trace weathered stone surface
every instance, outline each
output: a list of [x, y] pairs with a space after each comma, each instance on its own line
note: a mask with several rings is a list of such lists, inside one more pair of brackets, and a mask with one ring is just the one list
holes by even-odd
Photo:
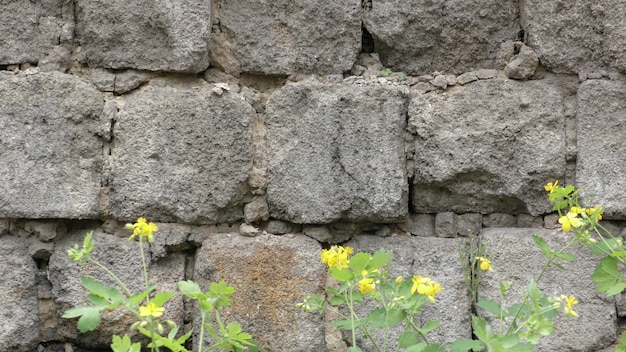
[[474, 68], [493, 67], [500, 42], [515, 39], [520, 29], [519, 20], [518, 1], [510, 0], [483, 0], [473, 2], [469, 8], [464, 0], [438, 0], [432, 1], [410, 0], [382, 0], [374, 2], [372, 7], [366, 11], [363, 21], [366, 28], [374, 39], [375, 51], [379, 53], [383, 65], [390, 67], [395, 71], [402, 71], [414, 74], [437, 71], [460, 73]]
[[[424, 306], [424, 311], [419, 317], [420, 323], [424, 324], [427, 320], [437, 320], [441, 322], [441, 326], [427, 335], [430, 342], [438, 342], [444, 344], [448, 344], [460, 339], [471, 339], [471, 312], [469, 294], [466, 287], [457, 253], [459, 247], [465, 243], [465, 239], [402, 236], [381, 238], [377, 236], [364, 235], [357, 237], [348, 243], [356, 252], [363, 251], [373, 253], [382, 248], [393, 251], [394, 256], [390, 269], [390, 277], [401, 275], [407, 280], [418, 274], [428, 277], [441, 284], [442, 289], [441, 293], [437, 295], [435, 304], [428, 304]], [[389, 341], [396, 341], [400, 331], [393, 331]]]
[[[253, 335], [259, 342], [262, 348], [277, 351], [324, 351], [324, 341], [323, 319], [320, 315], [301, 311], [296, 305], [308, 296], [319, 292], [325, 281], [325, 268], [319, 260], [321, 246], [315, 241], [303, 235], [285, 236], [264, 235], [255, 237], [246, 237], [235, 234], [221, 234], [212, 236], [204, 242], [196, 257], [194, 279], [204, 288], [208, 289], [209, 283], [224, 280], [237, 291], [232, 296], [232, 306], [223, 312], [223, 320], [228, 321], [236, 321], [242, 324], [243, 330]], [[200, 320], [196, 314], [196, 324]]]
[[473, 235], [478, 235], [482, 229], [482, 222], [483, 218], [482, 214], [475, 214], [469, 213], [467, 214], [462, 214], [458, 215], [457, 225], [458, 235], [466, 237]]
[[444, 212], [436, 215], [435, 220], [435, 234], [440, 237], [455, 237], [458, 231], [457, 226], [458, 217], [457, 214], [450, 212]]
[[0, 217], [48, 218], [52, 217], [69, 218], [88, 218], [97, 216], [101, 178], [102, 140], [96, 135], [101, 133], [99, 117], [103, 107], [103, 99], [100, 93], [91, 86], [74, 77], [55, 72], [24, 75], [0, 71], [0, 149]]
[[2, 35], [0, 42], [0, 64], [37, 63], [46, 53], [54, 48], [61, 34], [63, 25], [62, 12], [62, 0], [24, 2], [19, 0], [9, 0], [0, 3], [0, 31]]
[[301, 72], [338, 73], [349, 71], [356, 60], [361, 47], [361, 21], [359, 17], [360, 8], [358, 2], [326, 0], [311, 2], [296, 2], [288, 0], [271, 1], [253, 0], [242, 2], [238, 0], [218, 0], [216, 8], [216, 28], [211, 38], [211, 64], [223, 68], [226, 72], [237, 75], [241, 72], [271, 74], [291, 74]]
[[144, 216], [156, 221], [168, 222], [175, 221], [190, 223], [217, 223], [243, 219], [243, 197], [247, 191], [247, 181], [252, 156], [250, 124], [254, 116], [254, 109], [235, 93], [225, 92], [220, 96], [211, 93], [209, 84], [199, 82], [194, 86], [179, 87], [151, 85], [127, 96], [117, 118], [111, 155], [110, 212], [116, 219], [133, 220], [138, 216]]
[[551, 207], [545, 198], [543, 185], [550, 180], [563, 178], [565, 167], [565, 141], [563, 99], [559, 90], [545, 81], [522, 81], [498, 80], [476, 81], [470, 85], [454, 89], [445, 94], [431, 93], [416, 96], [410, 103], [408, 130], [416, 135], [414, 160], [415, 164], [412, 204], [415, 212], [432, 213], [451, 211], [458, 213], [472, 212], [477, 213], [503, 212], [539, 214], [549, 212]]
[[623, 219], [626, 215], [626, 167], [624, 156], [626, 152], [626, 93], [626, 84], [621, 82], [593, 80], [582, 83], [578, 92], [577, 133], [577, 143], [578, 151], [576, 176], [578, 186], [582, 187], [585, 196], [589, 198], [587, 206], [599, 204], [605, 208], [605, 218], [618, 218]]
[[407, 219], [405, 225], [408, 232], [413, 235], [420, 236], [435, 236], [435, 215], [429, 214], [411, 214]]
[[[65, 323], [58, 326], [58, 334], [82, 347], [93, 348], [106, 348], [111, 344], [111, 335], [136, 334], [128, 329], [135, 320], [133, 316], [120, 310], [102, 314], [102, 323], [95, 331], [82, 334], [76, 328], [76, 319], [68, 320], [60, 318], [64, 311], [71, 308], [88, 305], [87, 292], [80, 283], [79, 276], [84, 275], [91, 277], [107, 285], [115, 286], [121, 293], [125, 292], [103, 270], [92, 264], [81, 267], [78, 262], [70, 261], [66, 252], [76, 244], [82, 245], [86, 232], [94, 230], [93, 238], [94, 246], [92, 257], [112, 271], [134, 294], [145, 290], [142, 269], [142, 264], [137, 241], [132, 242], [127, 239], [104, 233], [98, 229], [85, 229], [69, 233], [58, 243], [49, 263], [49, 277], [53, 286], [52, 292], [57, 308], [58, 319]], [[158, 283], [158, 292], [177, 292], [177, 282], [184, 279], [185, 261], [184, 254], [173, 253], [157, 261], [151, 261], [149, 253], [147, 254], [148, 277], [150, 284]], [[164, 317], [182, 326], [183, 320], [183, 309], [182, 294], [176, 293], [165, 306], [166, 311]]]
[[8, 235], [0, 237], [0, 269], [0, 290], [3, 294], [3, 303], [0, 307], [0, 340], [2, 344], [2, 350], [11, 351], [31, 351], [37, 343], [39, 330], [38, 324], [39, 322], [38, 301], [36, 283], [37, 268], [33, 259], [29, 256], [27, 251], [28, 243], [22, 238]]
[[500, 228], [505, 227], [514, 227], [517, 223], [516, 216], [510, 214], [498, 213], [494, 213], [483, 216], [483, 227], [498, 227]]
[[358, 221], [362, 220], [386, 222], [400, 220], [407, 214], [408, 194], [406, 179], [404, 148], [404, 131], [407, 102], [407, 90], [380, 86], [360, 87], [348, 85], [294, 84], [286, 86], [271, 96], [267, 104], [268, 178], [268, 200], [271, 217], [296, 223], [326, 223], [338, 220]]
[[616, 68], [622, 71], [626, 70], [625, 48], [626, 40], [626, 30], [624, 24], [626, 20], [626, 7], [625, 3], [605, 0], [601, 1], [586, 0], [575, 2], [559, 2], [536, 0], [523, 1], [521, 9], [524, 27], [528, 29], [528, 39], [527, 44], [536, 50], [543, 65], [551, 71], [561, 73], [573, 73], [607, 67]]
[[531, 48], [527, 46], [522, 43], [519, 43], [519, 53], [513, 61], [507, 64], [504, 70], [505, 74], [510, 78], [524, 80], [522, 79], [527, 79], [533, 75], [539, 64], [538, 56]]
[[119, 69], [132, 68], [156, 71], [170, 71], [199, 72], [205, 70], [209, 64], [208, 55], [211, 26], [211, 15], [210, 2], [202, 0], [182, 0], [175, 3], [165, 2], [146, 3], [141, 1], [125, 1], [77, 0], [76, 5], [76, 36], [81, 47], [80, 60], [90, 66]]
[[269, 210], [267, 202], [266, 197], [262, 196], [263, 197], [257, 197], [250, 202], [244, 206], [244, 218], [247, 223], [259, 222], [260, 221], [265, 221], [269, 219]]
[[[561, 315], [555, 319], [555, 332], [550, 336], [542, 339], [536, 350], [541, 351], [593, 351], [611, 344], [615, 340], [616, 312], [614, 299], [603, 299], [595, 291], [595, 286], [590, 277], [599, 258], [590, 254], [589, 250], [576, 245], [567, 251], [577, 255], [576, 262], [559, 262], [566, 270], [548, 269], [539, 282], [539, 286], [547, 296], [574, 295], [580, 303], [573, 308], [580, 316], [576, 319], [569, 319]], [[524, 229], [485, 229], [482, 234], [487, 246], [487, 253], [491, 254], [491, 260], [494, 270], [485, 274], [481, 280], [479, 296], [499, 302], [500, 291], [498, 282], [513, 281], [513, 286], [506, 301], [510, 304], [520, 302], [521, 294], [532, 277], [536, 278], [546, 262], [546, 257], [538, 248], [532, 239], [533, 234], [541, 236], [553, 250], [559, 250], [571, 240], [571, 235], [558, 230]]]

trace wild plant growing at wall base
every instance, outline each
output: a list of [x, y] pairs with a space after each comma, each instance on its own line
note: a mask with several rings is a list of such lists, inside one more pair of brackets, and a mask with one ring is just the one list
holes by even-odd
[[[76, 244], [68, 253], [70, 260], [79, 261], [80, 265], [93, 264], [105, 272], [117, 283], [118, 287], [109, 286], [87, 276], [80, 276], [81, 284], [89, 293], [87, 298], [91, 305], [69, 309], [63, 314], [64, 318], [78, 318], [77, 325], [80, 332], [94, 331], [101, 323], [101, 312], [109, 310], [122, 309], [134, 316], [136, 320], [131, 326], [130, 330], [137, 330], [152, 341], [147, 345], [151, 352], [156, 352], [163, 348], [176, 352], [191, 352], [184, 346], [192, 334], [192, 330], [179, 336], [180, 327], [172, 320], [162, 320], [165, 310], [164, 306], [174, 294], [173, 292], [157, 292], [157, 284], [149, 284], [144, 246], [145, 242], [152, 243], [154, 234], [159, 227], [143, 218], [139, 218], [136, 223], [125, 225], [132, 233], [128, 240], [137, 240], [143, 268], [144, 292], [132, 293], [125, 284], [111, 271], [91, 256], [94, 246], [92, 240], [93, 232], [87, 233], [81, 248]], [[257, 343], [249, 334], [242, 331], [240, 324], [233, 322], [225, 324], [220, 317], [220, 310], [231, 305], [230, 297], [236, 290], [223, 282], [211, 283], [208, 291], [204, 292], [195, 281], [182, 281], [178, 283], [178, 290], [188, 298], [195, 300], [200, 311], [201, 322], [197, 352], [216, 350], [258, 352]], [[112, 339], [111, 349], [115, 352], [140, 352], [142, 347], [140, 342], [132, 342], [128, 334], [122, 337], [115, 335]], [[205, 330], [212, 338], [213, 343], [206, 348], [203, 346]]]

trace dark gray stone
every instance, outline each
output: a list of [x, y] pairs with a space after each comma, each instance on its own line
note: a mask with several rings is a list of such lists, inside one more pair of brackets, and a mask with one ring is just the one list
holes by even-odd
[[444, 212], [436, 215], [435, 220], [435, 234], [439, 237], [456, 237], [458, 230], [457, 225], [458, 227], [457, 221], [458, 219], [457, 214], [450, 212]]
[[457, 220], [457, 224], [458, 234], [461, 236], [467, 237], [471, 235], [478, 235], [482, 229], [483, 214], [475, 214], [469, 213], [467, 214], [462, 214], [458, 215]]
[[514, 227], [517, 225], [517, 220], [516, 216], [510, 214], [498, 213], [494, 213], [483, 216], [483, 226], [492, 228], [495, 227], [501, 228]]
[[411, 214], [407, 219], [406, 223], [406, 227], [407, 231], [413, 235], [429, 237], [430, 236], [435, 236], [435, 215], [429, 214]]

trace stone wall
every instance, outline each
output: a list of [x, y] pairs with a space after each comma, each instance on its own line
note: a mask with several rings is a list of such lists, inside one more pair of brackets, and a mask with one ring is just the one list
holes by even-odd
[[[497, 294], [497, 279], [525, 283], [544, 261], [529, 236], [541, 233], [553, 246], [566, 240], [547, 201], [542, 185], [553, 180], [582, 186], [586, 196], [605, 207], [605, 225], [617, 234], [626, 234], [626, 7], [624, 1], [490, 0], [343, 0], [293, 1], [186, 0], [145, 2], [132, 0], [7, 0], [0, 3], [0, 286], [4, 300], [0, 312], [0, 351], [93, 351], [107, 348], [112, 333], [122, 333], [129, 327], [123, 317], [111, 315], [97, 332], [79, 335], [74, 321], [60, 318], [64, 310], [85, 303], [85, 293], [76, 280], [80, 273], [105, 279], [94, 267], [79, 268], [65, 253], [89, 231], [95, 231], [96, 255], [140, 288], [140, 263], [122, 225], [143, 215], [161, 227], [151, 248], [149, 278], [172, 291], [179, 280], [193, 279], [203, 284], [223, 278], [238, 289], [229, 316], [239, 320], [269, 351], [342, 351], [346, 347], [320, 316], [300, 312], [294, 305], [326, 285], [325, 271], [318, 258], [322, 246], [346, 242], [359, 250], [392, 249], [395, 254], [394, 269], [400, 274], [426, 273], [445, 287], [440, 299], [427, 313], [445, 322], [432, 338], [444, 342], [471, 337], [469, 301], [456, 250], [471, 234], [485, 237], [496, 269], [481, 289], [481, 296]], [[589, 278], [596, 259], [582, 252], [566, 274], [549, 273], [543, 288], [551, 293], [572, 292], [579, 296], [579, 320], [558, 321], [555, 334], [540, 344], [540, 351], [599, 351], [612, 345], [624, 313], [617, 301], [597, 296]], [[178, 295], [168, 307], [169, 318], [189, 328], [194, 325], [194, 310]]]

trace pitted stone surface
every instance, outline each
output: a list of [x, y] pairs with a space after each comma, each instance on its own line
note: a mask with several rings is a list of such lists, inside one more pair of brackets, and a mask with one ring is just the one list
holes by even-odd
[[[129, 330], [129, 326], [135, 321], [133, 316], [121, 310], [103, 313], [101, 325], [94, 332], [81, 333], [77, 330], [76, 323], [77, 319], [62, 319], [61, 315], [68, 309], [88, 305], [87, 296], [88, 292], [81, 286], [80, 275], [89, 276], [107, 285], [114, 286], [123, 294], [124, 290], [100, 268], [93, 264], [87, 264], [83, 267], [68, 258], [67, 251], [76, 244], [82, 245], [85, 234], [90, 230], [94, 230], [92, 241], [94, 245], [92, 256], [121, 279], [133, 294], [141, 292], [145, 289], [138, 241], [130, 241], [126, 238], [104, 233], [98, 229], [85, 229], [70, 233], [58, 242], [49, 264], [49, 275], [52, 286], [52, 294], [57, 308], [58, 320], [65, 323], [59, 325], [57, 334], [85, 348], [108, 348], [111, 343], [111, 335], [116, 334], [122, 336], [126, 333], [133, 335], [138, 332]], [[185, 257], [180, 253], [171, 253], [166, 257], [152, 262], [147, 250], [148, 279], [150, 284], [158, 284], [157, 292], [177, 292], [177, 283], [184, 279]], [[171, 320], [182, 327], [183, 321], [183, 303], [181, 293], [176, 293], [165, 306], [164, 318]], [[159, 237], [159, 231], [153, 235]], [[149, 248], [145, 245], [144, 250]]]
[[77, 0], [76, 5], [76, 36], [81, 47], [80, 60], [90, 66], [117, 69], [132, 68], [156, 71], [199, 72], [205, 70], [209, 64], [208, 55], [211, 26], [211, 15], [210, 2], [203, 0], [180, 0], [175, 2], [163, 1], [152, 2], [109, 0]]
[[626, 152], [626, 85], [622, 82], [595, 80], [591, 80], [582, 83], [578, 91], [577, 134], [577, 144], [578, 150], [576, 178], [578, 186], [582, 187], [585, 196], [588, 200], [587, 206], [598, 204], [603, 206], [605, 211], [604, 217], [623, 219], [626, 215], [626, 164], [624, 163]]
[[28, 254], [28, 242], [22, 238], [8, 235], [0, 237], [0, 269], [0, 289], [4, 301], [0, 307], [0, 340], [2, 344], [2, 350], [21, 352], [32, 351], [37, 344], [39, 329], [39, 315], [36, 282], [37, 268], [34, 261]]
[[[284, 236], [264, 235], [253, 237], [246, 237], [236, 234], [219, 234], [212, 236], [204, 242], [196, 257], [194, 274], [194, 278], [204, 290], [208, 290], [210, 282], [224, 280], [237, 291], [231, 297], [233, 304], [222, 314], [225, 322], [237, 321], [242, 324], [243, 331], [250, 333], [259, 341], [260, 347], [275, 351], [293, 352], [298, 351], [324, 351], [324, 329], [322, 316], [316, 313], [304, 312], [295, 306], [308, 296], [320, 292], [326, 279], [326, 271], [319, 258], [321, 247], [318, 242], [303, 235]], [[199, 322], [197, 314], [194, 321]]]
[[271, 217], [296, 223], [327, 223], [338, 220], [398, 221], [407, 214], [408, 195], [403, 141], [407, 100], [406, 90], [379, 86], [359, 87], [348, 85], [305, 84], [288, 85], [272, 95], [267, 105], [268, 177], [268, 200]]
[[241, 1], [237, 0], [218, 0], [216, 8], [216, 28], [211, 38], [211, 63], [232, 74], [241, 72], [269, 74], [291, 74], [301, 72], [338, 73], [349, 71], [354, 63], [361, 48], [361, 21], [359, 17], [360, 3], [356, 1], [321, 0], [316, 2], [283, 0], [272, 1], [256, 0]]
[[402, 71], [416, 75], [437, 71], [444, 71], [458, 74], [472, 69], [493, 67], [500, 43], [509, 40], [514, 40], [520, 31], [518, 1], [514, 0], [486, 0], [474, 1], [470, 7], [464, 0], [436, 0], [432, 1], [412, 0], [382, 0], [373, 2], [371, 9], [365, 10], [364, 25], [374, 39], [375, 49], [380, 55], [383, 65], [390, 67], [395, 71]]
[[408, 130], [416, 135], [415, 140], [413, 195], [413, 210], [418, 213], [436, 213], [450, 211], [458, 213], [487, 213], [496, 212], [540, 214], [550, 212], [551, 208], [545, 197], [542, 185], [551, 180], [563, 178], [565, 167], [565, 141], [563, 99], [559, 89], [544, 81], [523, 82], [497, 79], [476, 82], [443, 94], [434, 92], [416, 96], [410, 103]]
[[[578, 257], [575, 262], [558, 261], [566, 270], [560, 270], [554, 267], [549, 268], [539, 282], [539, 287], [549, 297], [574, 295], [580, 303], [573, 308], [580, 316], [576, 319], [569, 319], [560, 314], [554, 321], [555, 332], [550, 336], [543, 338], [535, 351], [594, 351], [612, 344], [616, 336], [616, 310], [614, 298], [607, 299], [595, 292], [595, 285], [590, 278], [600, 257], [590, 254], [588, 249], [575, 245], [568, 251]], [[536, 234], [544, 239], [552, 250], [560, 250], [572, 239], [570, 234], [558, 230], [494, 228], [483, 230], [482, 234], [486, 248], [487, 254], [491, 256], [493, 272], [484, 272], [479, 290], [479, 296], [499, 302], [500, 296], [499, 282], [512, 281], [513, 285], [506, 301], [512, 304], [520, 302], [521, 296], [530, 280], [537, 277], [547, 261], [545, 256], [533, 241], [532, 235]]]
[[248, 188], [247, 181], [252, 162], [252, 151], [250, 125], [254, 115], [254, 109], [235, 93], [225, 92], [221, 95], [212, 94], [208, 84], [197, 81], [196, 85], [181, 87], [152, 85], [127, 96], [117, 118], [111, 155], [110, 212], [116, 219], [133, 220], [139, 215], [162, 222], [215, 223], [234, 221], [243, 218], [243, 198]]
[[13, 74], [5, 71], [0, 74], [0, 153], [0, 217], [49, 218], [90, 218], [98, 216], [98, 200], [101, 182], [102, 156], [103, 141], [97, 136], [102, 133], [99, 119], [104, 103], [103, 97], [95, 88], [72, 76], [59, 73]]

